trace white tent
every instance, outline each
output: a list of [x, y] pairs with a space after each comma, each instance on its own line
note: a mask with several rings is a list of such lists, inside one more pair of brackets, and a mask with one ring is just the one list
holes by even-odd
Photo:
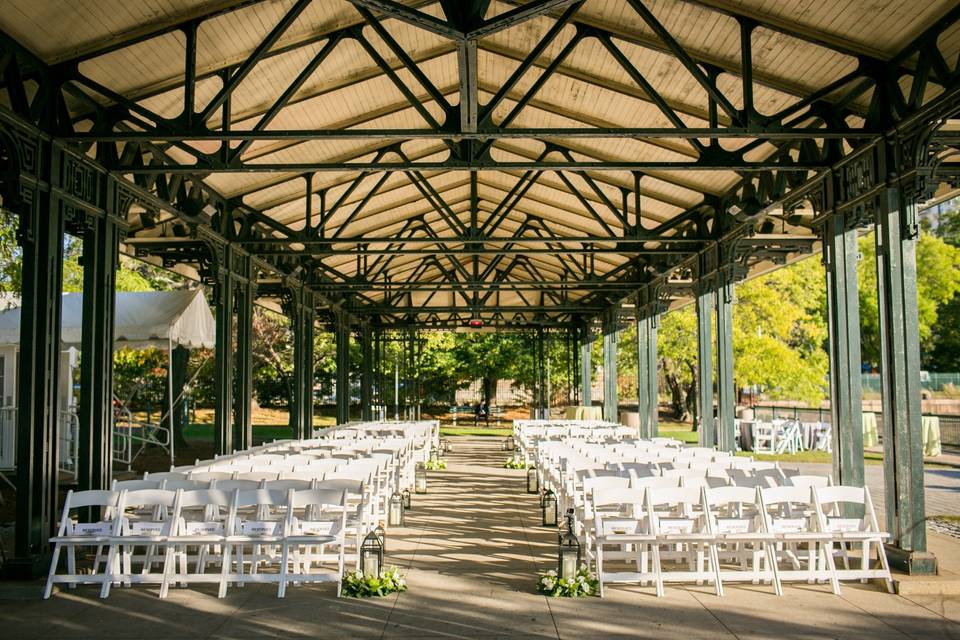
[[[195, 289], [165, 292], [120, 292], [116, 294], [115, 331], [115, 344], [119, 347], [144, 348], [150, 347], [165, 348], [180, 346], [188, 348], [213, 348], [215, 344], [215, 320], [200, 288]], [[61, 340], [64, 345], [79, 347], [81, 342], [83, 298], [81, 293], [63, 294]], [[0, 345], [19, 345], [21, 309], [17, 307], [0, 312]]]
[[[179, 345], [190, 349], [215, 347], [216, 333], [215, 320], [201, 288], [167, 292], [116, 292], [115, 325], [115, 346], [139, 349], [154, 347], [170, 351]], [[16, 357], [20, 339], [21, 309], [17, 300], [6, 300], [6, 305], [17, 305], [0, 312], [0, 468], [12, 468], [14, 463], [15, 431], [15, 409], [12, 405], [16, 396]], [[69, 293], [62, 296], [61, 342], [64, 347], [59, 385], [61, 413], [73, 413], [72, 369], [76, 364], [76, 348], [81, 347], [83, 298], [82, 293]], [[62, 461], [70, 469], [76, 464], [69, 452], [76, 435], [61, 434]], [[172, 415], [175, 400], [170, 368], [168, 367], [167, 415]], [[166, 443], [156, 442], [168, 450], [173, 461], [173, 440], [169, 436]], [[61, 425], [61, 431], [70, 431]], [[127, 442], [133, 443], [128, 435]]]

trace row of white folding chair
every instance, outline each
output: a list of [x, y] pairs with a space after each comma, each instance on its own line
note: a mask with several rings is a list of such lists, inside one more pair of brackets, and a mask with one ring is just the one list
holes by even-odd
[[[225, 593], [228, 582], [264, 581], [255, 577], [262, 559], [260, 550], [265, 544], [281, 550], [279, 573], [266, 580], [278, 582], [278, 596], [283, 597], [289, 571], [289, 550], [294, 547], [294, 572], [298, 583], [334, 579], [339, 584], [343, 574], [347, 510], [345, 490], [297, 489], [287, 491], [157, 490], [68, 492], [57, 536], [51, 539], [54, 550], [44, 597], [49, 597], [54, 583], [92, 583], [101, 585], [101, 597], [106, 597], [113, 582], [161, 584], [160, 596], [165, 598], [170, 582], [219, 582], [221, 598]], [[302, 575], [302, 571], [319, 560], [330, 559], [329, 554], [310, 552], [316, 546], [336, 548], [337, 571], [332, 575]], [[97, 551], [92, 573], [84, 575], [77, 573], [75, 551], [76, 547], [95, 547]], [[100, 508], [110, 518], [83, 524], [73, 520], [72, 513], [87, 507]], [[245, 516], [244, 508], [259, 514], [262, 507], [284, 511], [283, 518], [263, 521]], [[154, 521], [126, 517], [127, 509], [159, 513]], [[220, 573], [212, 578], [204, 569], [219, 550]], [[188, 546], [199, 548], [194, 572], [187, 572]], [[61, 550], [67, 551], [67, 574], [57, 574]], [[253, 546], [250, 574], [245, 572], [244, 548]], [[227, 519], [208, 519], [211, 508], [218, 512], [225, 508], [230, 511]], [[199, 507], [202, 511], [199, 519], [184, 518], [184, 509]], [[135, 574], [131, 567], [135, 557], [141, 562], [141, 571]], [[174, 571], [175, 556], [179, 556], [180, 573]], [[301, 548], [308, 553], [306, 563], [301, 560]], [[160, 573], [153, 573], [154, 564], [164, 567]], [[145, 549], [141, 556], [133, 555], [137, 547]], [[235, 563], [231, 560], [232, 552], [238, 554]]]
[[[754, 489], [741, 487], [689, 488], [648, 487], [641, 489], [617, 488], [594, 489], [596, 555], [602, 595], [604, 581], [656, 582], [658, 596], [663, 594], [664, 581], [712, 580], [721, 596], [723, 581], [771, 579], [779, 596], [783, 580], [829, 580], [835, 593], [839, 593], [839, 580], [881, 578], [892, 591], [889, 569], [882, 545], [887, 536], [879, 528], [868, 490], [858, 487], [779, 487]], [[604, 545], [617, 545], [619, 558], [634, 554], [637, 571], [608, 574], [603, 569]], [[662, 545], [685, 552], [685, 570], [665, 572], [661, 563]], [[845, 546], [849, 544], [861, 546], [860, 568], [851, 568]], [[844, 506], [850, 504], [865, 514], [856, 518], [844, 517]], [[833, 544], [839, 544], [845, 569], [836, 569]], [[739, 562], [739, 570], [722, 569], [721, 559]], [[874, 548], [879, 556], [880, 568], [869, 567]], [[804, 569], [798, 547], [805, 544], [808, 550]], [[647, 550], [652, 555], [653, 573], [647, 571]], [[605, 516], [605, 507], [617, 506], [613, 516]], [[704, 570], [704, 558], [709, 558], [710, 570]], [[780, 568], [781, 562], [789, 563], [789, 569]], [[633, 512], [621, 510], [626, 503]], [[642, 493], [644, 509], [639, 508]]]

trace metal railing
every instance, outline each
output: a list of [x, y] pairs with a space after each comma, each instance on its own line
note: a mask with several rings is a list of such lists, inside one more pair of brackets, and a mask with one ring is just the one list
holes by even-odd
[[121, 404], [114, 407], [114, 420], [112, 446], [113, 460], [118, 463], [126, 465], [129, 471], [133, 462], [144, 450], [148, 446], [158, 446], [169, 452], [171, 441], [171, 434], [169, 429], [157, 423], [136, 420], [128, 408]]
[[[831, 423], [830, 408], [794, 407], [764, 406], [757, 405], [753, 407], [755, 418], [759, 420], [789, 419], [804, 422], [816, 422]], [[935, 414], [939, 419], [941, 445], [951, 447], [960, 447], [960, 415], [951, 415]], [[875, 412], [879, 437], [882, 441], [883, 433], [883, 417], [882, 412]]]
[[16, 464], [16, 445], [17, 413], [16, 408], [8, 406], [0, 408], [0, 470], [11, 470], [15, 468]]

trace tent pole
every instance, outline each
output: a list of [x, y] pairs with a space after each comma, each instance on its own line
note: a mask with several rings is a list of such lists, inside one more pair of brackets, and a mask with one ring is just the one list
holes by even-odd
[[167, 373], [168, 417], [169, 432], [168, 437], [171, 466], [175, 466], [175, 457], [174, 452], [175, 442], [174, 433], [175, 425], [173, 390], [173, 352], [172, 341], [168, 334], [168, 360]]

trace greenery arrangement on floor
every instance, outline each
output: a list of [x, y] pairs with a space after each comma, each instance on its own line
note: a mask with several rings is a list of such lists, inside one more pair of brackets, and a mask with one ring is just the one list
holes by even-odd
[[441, 458], [434, 459], [426, 460], [425, 467], [428, 470], [444, 470], [447, 468], [447, 464], [445, 460]]
[[585, 565], [581, 565], [575, 576], [567, 578], [560, 578], [555, 570], [540, 573], [537, 588], [539, 592], [551, 597], [582, 597], [599, 595], [599, 584], [596, 573], [589, 571]]
[[405, 577], [396, 567], [390, 567], [381, 572], [378, 576], [366, 576], [360, 571], [349, 572], [344, 576], [342, 588], [342, 596], [358, 598], [371, 597], [382, 597], [390, 594], [407, 590]]
[[513, 456], [505, 460], [503, 467], [509, 469], [526, 469], [527, 466], [523, 458], [519, 456]]

